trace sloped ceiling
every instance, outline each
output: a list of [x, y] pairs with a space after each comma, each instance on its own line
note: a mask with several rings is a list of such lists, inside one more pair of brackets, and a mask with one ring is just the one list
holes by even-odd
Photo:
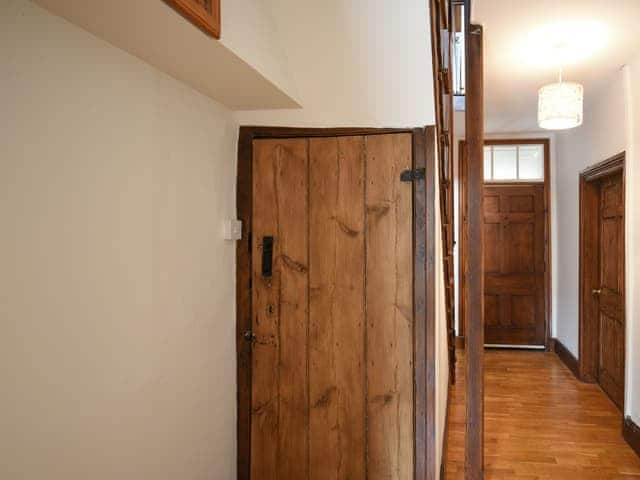
[[556, 46], [561, 45], [565, 58], [564, 79], [584, 83], [586, 105], [590, 95], [597, 95], [598, 89], [640, 49], [640, 34], [638, 30], [640, 15], [640, 0], [474, 0], [473, 19], [484, 26], [485, 38], [485, 87], [486, 129], [487, 133], [527, 131], [537, 130], [537, 92], [540, 87], [557, 79]]
[[293, 108], [299, 107], [293, 85], [289, 80], [287, 68], [271, 24], [270, 10], [259, 0], [232, 0], [223, 3], [222, 39], [219, 41], [205, 35], [160, 0], [33, 0], [39, 5], [143, 60], [234, 110]]

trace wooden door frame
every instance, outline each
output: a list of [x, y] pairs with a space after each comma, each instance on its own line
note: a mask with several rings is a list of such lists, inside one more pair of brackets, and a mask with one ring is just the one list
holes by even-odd
[[[626, 153], [622, 152], [581, 172], [579, 176], [580, 186], [580, 198], [579, 267], [579, 349], [578, 366], [579, 376], [582, 381], [593, 383], [597, 381], [597, 376], [599, 348], [599, 327], [594, 310], [597, 306], [590, 291], [599, 279], [599, 261], [591, 252], [597, 251], [597, 245], [599, 241], [598, 221], [594, 221], [593, 208], [601, 208], [594, 203], [600, 199], [596, 182], [601, 179], [617, 174], [622, 173], [623, 189], [623, 200], [625, 204], [625, 216], [624, 220], [626, 224], [625, 171]], [[626, 270], [626, 241], [624, 242], [623, 265]], [[626, 292], [623, 292], [625, 303], [624, 317], [626, 322]], [[626, 341], [626, 326], [625, 328], [625, 343]]]
[[[544, 145], [544, 162], [545, 178], [544, 182], [545, 246], [544, 258], [545, 264], [545, 347], [548, 352], [552, 346], [551, 326], [552, 310], [552, 270], [551, 257], [552, 253], [551, 216], [550, 208], [551, 202], [550, 138], [510, 138], [506, 139], [485, 139], [484, 146], [501, 145]], [[466, 284], [465, 286], [464, 263], [466, 259], [466, 248], [464, 222], [464, 211], [463, 207], [467, 193], [466, 188], [465, 163], [465, 140], [459, 140], [458, 167], [458, 223], [459, 227], [458, 250], [458, 268], [459, 290], [458, 306], [459, 312], [459, 329], [458, 336], [464, 338], [465, 329], [464, 320], [465, 304], [464, 299]], [[526, 185], [537, 184], [541, 182], [493, 182], [483, 183], [483, 187], [487, 185]]]
[[243, 234], [236, 247], [236, 329], [237, 371], [237, 480], [250, 480], [251, 436], [252, 349], [244, 336], [252, 327], [252, 297], [251, 293], [252, 253], [251, 249], [253, 188], [252, 168], [253, 158], [253, 140], [260, 139], [315, 137], [362, 136], [386, 134], [408, 133], [412, 134], [412, 158], [413, 168], [425, 168], [425, 181], [413, 182], [413, 243], [414, 273], [413, 277], [414, 327], [413, 339], [414, 373], [414, 480], [436, 480], [436, 326], [435, 310], [436, 302], [434, 288], [436, 279], [435, 250], [436, 225], [435, 220], [435, 156], [435, 127], [396, 129], [350, 128], [303, 128], [242, 126], [239, 132], [236, 202], [237, 215], [243, 224]]

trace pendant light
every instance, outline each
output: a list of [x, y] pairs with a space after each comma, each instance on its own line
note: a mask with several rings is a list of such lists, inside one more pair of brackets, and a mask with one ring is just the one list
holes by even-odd
[[538, 102], [538, 123], [541, 128], [551, 130], [562, 130], [574, 128], [580, 126], [583, 121], [583, 106], [584, 90], [581, 84], [569, 82], [563, 82], [562, 75], [562, 68], [559, 69], [559, 82], [543, 86], [539, 91]]

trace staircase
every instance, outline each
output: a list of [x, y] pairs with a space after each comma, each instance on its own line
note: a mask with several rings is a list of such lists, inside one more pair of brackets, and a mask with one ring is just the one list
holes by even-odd
[[452, 65], [453, 51], [453, 32], [462, 22], [456, 16], [456, 7], [465, 4], [461, 1], [430, 0], [431, 34], [434, 76], [434, 87], [438, 148], [440, 203], [442, 226], [443, 264], [445, 283], [449, 361], [450, 383], [455, 384], [455, 365], [456, 361], [455, 342], [455, 306], [454, 283], [454, 228], [453, 155], [454, 105]]

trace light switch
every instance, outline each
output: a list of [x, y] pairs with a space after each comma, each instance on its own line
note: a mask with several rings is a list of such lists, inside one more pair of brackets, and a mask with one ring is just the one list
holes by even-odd
[[223, 230], [223, 237], [225, 240], [236, 241], [242, 239], [242, 221], [234, 219], [228, 219], [224, 221]]

